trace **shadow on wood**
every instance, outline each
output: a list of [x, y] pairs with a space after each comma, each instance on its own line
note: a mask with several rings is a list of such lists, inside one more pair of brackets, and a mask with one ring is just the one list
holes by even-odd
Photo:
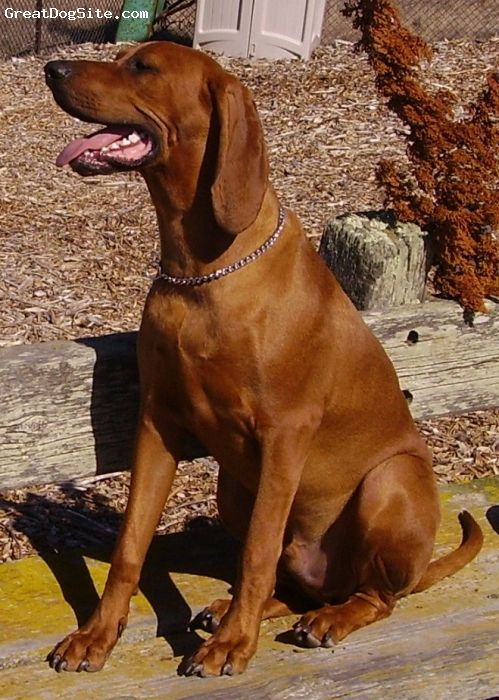
[[[196, 633], [187, 630], [192, 616], [191, 609], [171, 578], [170, 573], [195, 575], [223, 581], [231, 586], [235, 579], [239, 546], [220, 525], [212, 525], [173, 534], [154, 536], [142, 571], [139, 588], [153, 610], [157, 620], [156, 636], [164, 638], [172, 648], [175, 656], [193, 653], [203, 639]], [[84, 557], [109, 564], [115, 540], [110, 539], [102, 545], [60, 553], [47, 550], [47, 544], [34, 537], [30, 538], [40, 556], [44, 560], [58, 584], [64, 599], [71, 607], [75, 615], [77, 627], [83, 625], [93, 612], [99, 600], [99, 596]], [[206, 606], [213, 601], [205, 600]]]
[[92, 378], [92, 386], [90, 402], [90, 417], [94, 443], [96, 470], [97, 474], [122, 470], [130, 464], [139, 409], [139, 380], [136, 356], [137, 333], [124, 333], [95, 338], [83, 338], [75, 342], [93, 350], [95, 354]]
[[[94, 442], [96, 469], [97, 474], [123, 470], [129, 467], [132, 455], [139, 409], [139, 378], [136, 354], [137, 333], [131, 332], [94, 338], [83, 338], [75, 342], [91, 349], [96, 353], [93, 369], [90, 415]], [[193, 438], [191, 443], [185, 445], [183, 459], [188, 460], [207, 455], [207, 450]]]

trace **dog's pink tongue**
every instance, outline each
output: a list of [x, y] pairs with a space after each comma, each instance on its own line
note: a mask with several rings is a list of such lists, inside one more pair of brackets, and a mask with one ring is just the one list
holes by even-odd
[[56, 160], [56, 166], [61, 167], [69, 163], [87, 150], [99, 150], [107, 146], [129, 134], [132, 129], [125, 127], [111, 127], [103, 129], [85, 138], [78, 138], [69, 143], [61, 152]]

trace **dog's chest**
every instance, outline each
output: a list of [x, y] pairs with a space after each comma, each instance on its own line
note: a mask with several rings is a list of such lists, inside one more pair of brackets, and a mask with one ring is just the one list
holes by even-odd
[[203, 308], [172, 302], [166, 305], [149, 304], [145, 312], [143, 321], [142, 340], [150, 351], [143, 360], [149, 366], [152, 359], [155, 367], [153, 375], [146, 366], [145, 374], [161, 385], [161, 393], [165, 400], [177, 414], [182, 413], [187, 421], [197, 426], [214, 427], [221, 424], [234, 430], [235, 424], [247, 423], [254, 404], [251, 353], [248, 346], [243, 354], [235, 341], [239, 340], [220, 319], [217, 314]]

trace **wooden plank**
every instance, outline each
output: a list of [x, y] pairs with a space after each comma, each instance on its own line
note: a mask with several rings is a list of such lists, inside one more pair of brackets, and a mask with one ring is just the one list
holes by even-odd
[[128, 333], [72, 342], [45, 343], [26, 346], [11, 346], [0, 350], [0, 385], [3, 398], [3, 414], [0, 420], [0, 468], [2, 472], [1, 485], [5, 487], [34, 483], [55, 482], [94, 472], [99, 473], [123, 469], [128, 467], [137, 414], [138, 380], [135, 352], [136, 334]]
[[[398, 307], [386, 312], [381, 311], [364, 313], [363, 317], [384, 346], [396, 369], [403, 390], [408, 390], [412, 395], [411, 411], [416, 418], [420, 418], [471, 411], [499, 406], [499, 305], [489, 302], [490, 314], [476, 314], [472, 327], [464, 322], [462, 309], [456, 303], [444, 301], [434, 301], [425, 304]], [[413, 337], [418, 342], [411, 342]]]
[[[6, 488], [27, 484], [59, 481], [97, 472], [101, 473], [128, 468], [137, 414], [138, 382], [135, 353], [136, 334], [128, 333], [70, 342], [7, 347], [0, 350], [0, 390], [3, 400], [0, 424], [0, 459], [1, 487]], [[398, 372], [402, 387], [413, 395], [411, 409], [417, 418], [499, 406], [499, 321], [498, 304], [492, 305], [490, 315], [478, 315], [472, 328], [464, 323], [460, 307], [451, 302], [437, 301], [422, 305], [396, 307], [390, 311], [365, 313], [364, 318], [382, 342]], [[186, 446], [186, 458], [196, 454], [196, 446]], [[417, 332], [417, 343], [407, 342], [410, 331]]]

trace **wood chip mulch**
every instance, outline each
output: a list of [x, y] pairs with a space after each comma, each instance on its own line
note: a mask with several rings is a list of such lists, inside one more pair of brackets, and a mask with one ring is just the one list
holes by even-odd
[[[146, 189], [138, 174], [119, 174], [108, 178], [80, 178], [69, 170], [56, 170], [54, 163], [56, 155], [70, 139], [93, 130], [58, 110], [43, 80], [43, 64], [51, 58], [110, 59], [117, 48], [87, 45], [62, 48], [52, 55], [0, 61], [0, 346], [67, 339], [136, 329], [158, 252], [155, 217]], [[383, 199], [374, 182], [375, 165], [381, 157], [406, 158], [402, 127], [379, 100], [365, 55], [354, 54], [348, 41], [317, 49], [310, 61], [252, 61], [224, 58], [218, 59], [253, 90], [265, 130], [273, 181], [285, 205], [296, 210], [311, 238], [317, 242], [328, 219], [342, 213], [380, 209]], [[128, 474], [122, 474], [55, 485], [35, 486], [20, 490], [0, 491], [0, 561], [15, 560], [38, 551], [94, 545], [115, 537], [127, 495]], [[442, 483], [499, 474], [499, 410], [420, 421], [421, 430], [434, 451], [436, 475]], [[483, 41], [449, 41], [436, 44], [434, 60], [424, 69], [426, 84], [452, 92], [460, 99], [456, 110], [465, 115], [468, 105], [483, 87], [485, 74], [499, 64], [499, 38]], [[216, 516], [215, 489], [217, 465], [204, 458], [181, 466], [157, 532], [177, 531], [195, 516]]]

